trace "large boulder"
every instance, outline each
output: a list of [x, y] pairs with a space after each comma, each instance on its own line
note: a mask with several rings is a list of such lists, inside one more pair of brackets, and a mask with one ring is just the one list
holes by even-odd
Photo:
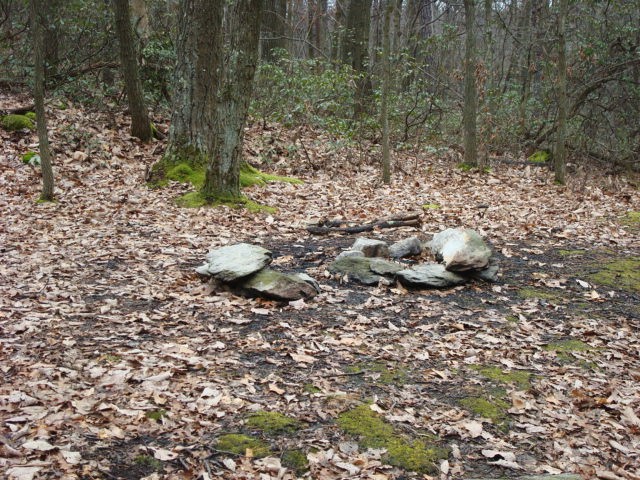
[[242, 278], [246, 277], [259, 271], [272, 262], [272, 255], [270, 251], [259, 246], [243, 243], [227, 246], [209, 252], [206, 256], [207, 263], [196, 269], [197, 272], [204, 275], [210, 275], [223, 282], [232, 282]]
[[310, 277], [304, 274], [296, 275], [292, 275], [286, 274], [265, 268], [242, 282], [239, 286], [249, 294], [278, 300], [290, 301], [311, 298], [315, 296], [319, 291], [316, 287], [317, 283]]
[[448, 229], [441, 232], [437, 233], [429, 244], [432, 252], [438, 260], [443, 262], [447, 270], [454, 272], [465, 272], [473, 270], [481, 270], [487, 267], [492, 253], [481, 237], [475, 230], [469, 229], [455, 228], [457, 229]]
[[422, 253], [422, 244], [418, 237], [414, 236], [399, 241], [393, 244], [389, 248], [389, 253], [390, 257], [395, 258], [401, 258], [405, 257], [418, 255]]
[[356, 240], [350, 250], [357, 251], [361, 251], [365, 257], [384, 257], [388, 256], [389, 252], [389, 248], [386, 242], [379, 240], [371, 239], [362, 237], [357, 239]]
[[402, 265], [377, 258], [359, 257], [350, 256], [338, 259], [329, 265], [329, 271], [333, 273], [339, 273], [366, 285], [376, 285], [382, 280], [390, 281], [394, 274], [405, 267]]
[[466, 278], [453, 272], [446, 270], [443, 264], [421, 264], [397, 272], [396, 276], [400, 282], [407, 287], [422, 288], [443, 288], [455, 286], [467, 282]]

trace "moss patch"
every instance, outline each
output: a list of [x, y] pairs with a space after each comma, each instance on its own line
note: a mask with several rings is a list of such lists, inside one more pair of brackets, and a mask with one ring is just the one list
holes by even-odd
[[541, 150], [534, 152], [530, 157], [529, 155], [528, 160], [533, 163], [542, 164], [548, 162], [550, 158], [550, 154], [548, 151]]
[[187, 163], [181, 163], [170, 168], [166, 173], [166, 179], [191, 184], [197, 188], [201, 188], [204, 183], [205, 177], [205, 173], [204, 168], [197, 168], [195, 169]]
[[521, 298], [528, 299], [533, 299], [546, 300], [552, 302], [558, 302], [563, 300], [563, 298], [560, 294], [533, 287], [524, 287], [518, 290], [518, 294]]
[[[545, 350], [555, 352], [557, 360], [562, 364], [569, 364], [576, 363], [576, 359], [573, 353], [576, 352], [589, 352], [597, 350], [580, 340], [574, 339], [566, 339], [563, 340], [552, 342], [542, 348]], [[596, 370], [597, 366], [595, 363], [579, 359], [577, 363], [580, 367], [587, 369]]]
[[10, 131], [17, 131], [26, 129], [33, 130], [36, 128], [32, 120], [26, 115], [18, 115], [12, 114], [4, 116], [1, 120], [0, 123], [5, 130]]
[[252, 456], [257, 458], [266, 456], [271, 454], [271, 449], [267, 443], [247, 435], [239, 434], [227, 434], [219, 437], [215, 448], [218, 450], [244, 456], [250, 451]]
[[304, 392], [311, 394], [320, 393], [321, 391], [321, 389], [317, 387], [310, 383], [306, 383], [303, 388]]
[[601, 285], [633, 292], [640, 292], [640, 257], [629, 257], [598, 265], [599, 271], [588, 276], [594, 282]]
[[461, 171], [468, 172], [472, 170], [477, 167], [470, 164], [462, 162], [457, 165], [457, 168], [461, 170]]
[[624, 217], [622, 219], [622, 223], [632, 226], [636, 227], [640, 227], [640, 211], [631, 211], [626, 213]]
[[391, 465], [417, 472], [430, 473], [437, 471], [435, 464], [437, 460], [447, 458], [449, 451], [425, 439], [412, 439], [396, 431], [393, 426], [385, 421], [378, 415], [370, 409], [368, 405], [361, 405], [353, 409], [343, 413], [338, 417], [337, 422], [341, 429], [347, 433], [359, 437], [362, 448], [384, 448], [388, 451], [384, 460]]
[[149, 455], [141, 454], [134, 457], [134, 463], [137, 465], [158, 471], [162, 470], [163, 466], [161, 461]]
[[502, 397], [501, 392], [496, 395], [491, 397], [483, 397], [477, 396], [464, 398], [459, 401], [459, 405], [480, 417], [489, 419], [501, 430], [506, 431], [509, 427], [509, 416], [507, 412], [510, 406]]
[[200, 192], [189, 192], [176, 199], [175, 201], [178, 206], [185, 208], [198, 208], [206, 206], [212, 207], [221, 206], [226, 206], [234, 208], [244, 208], [253, 213], [268, 213], [272, 214], [277, 213], [277, 208], [260, 204], [243, 196], [233, 199], [219, 199], [213, 202], [209, 202], [204, 198]]
[[576, 256], [583, 255], [587, 253], [585, 250], [579, 250], [565, 249], [561, 249], [557, 251], [560, 256]]
[[145, 417], [150, 420], [156, 421], [160, 421], [163, 417], [167, 416], [167, 411], [163, 409], [159, 409], [157, 410], [148, 411], [145, 413]]
[[294, 432], [299, 428], [299, 424], [297, 420], [282, 414], [278, 412], [258, 411], [249, 416], [246, 421], [246, 425], [250, 428], [259, 430], [268, 435], [275, 435]]
[[352, 373], [365, 373], [370, 372], [378, 375], [375, 381], [377, 383], [387, 385], [396, 385], [401, 386], [407, 383], [408, 375], [406, 369], [390, 367], [384, 362], [363, 362], [347, 367], [347, 372]]
[[489, 366], [475, 365], [471, 367], [481, 375], [493, 381], [505, 384], [513, 384], [520, 390], [528, 390], [531, 386], [531, 373], [526, 371], [516, 370], [508, 372], [503, 371], [502, 369], [496, 366]]
[[434, 210], [442, 208], [440, 207], [442, 206], [436, 203], [429, 203], [427, 204], [423, 204], [422, 207], [425, 210]]
[[282, 465], [295, 472], [298, 476], [302, 476], [308, 469], [309, 463], [305, 453], [301, 450], [287, 450], [283, 452], [281, 459]]
[[255, 185], [264, 185], [270, 182], [280, 182], [294, 184], [302, 184], [303, 182], [296, 178], [274, 175], [265, 173], [258, 170], [248, 164], [242, 163], [240, 170], [240, 186], [243, 188], [249, 187]]
[[33, 122], [37, 121], [36, 120], [36, 113], [31, 111], [27, 112], [23, 115], [25, 116], [31, 120]]

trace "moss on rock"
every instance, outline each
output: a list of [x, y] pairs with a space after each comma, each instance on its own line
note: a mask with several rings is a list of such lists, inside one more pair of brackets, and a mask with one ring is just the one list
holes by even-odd
[[295, 432], [299, 427], [299, 422], [292, 418], [278, 412], [259, 411], [249, 415], [245, 422], [248, 428], [260, 430], [267, 435], [275, 435]]
[[21, 115], [11, 114], [3, 117], [0, 123], [5, 130], [10, 131], [17, 131], [26, 129], [33, 130], [36, 128], [32, 120], [26, 115]]
[[432, 473], [437, 471], [436, 464], [437, 460], [447, 458], [448, 450], [439, 446], [435, 442], [429, 442], [425, 439], [412, 439], [398, 432], [388, 423], [365, 404], [343, 413], [338, 417], [337, 422], [341, 429], [347, 433], [358, 437], [363, 448], [383, 448], [387, 450], [385, 461], [392, 465], [412, 471], [424, 473]]
[[219, 437], [215, 448], [218, 450], [244, 456], [250, 451], [252, 456], [257, 458], [264, 457], [271, 454], [271, 450], [268, 444], [265, 442], [250, 436], [241, 434], [226, 434]]
[[37, 121], [36, 120], [36, 113], [31, 111], [27, 112], [23, 115], [25, 116], [31, 120], [33, 122]]

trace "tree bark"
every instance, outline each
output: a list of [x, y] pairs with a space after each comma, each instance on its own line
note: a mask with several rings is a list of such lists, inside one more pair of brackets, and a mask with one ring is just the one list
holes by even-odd
[[560, 184], [564, 184], [566, 180], [566, 151], [567, 121], [567, 78], [565, 25], [568, 6], [568, 0], [560, 0], [558, 18], [558, 42], [557, 91], [558, 113], [556, 139], [554, 158], [554, 163], [555, 181]]
[[132, 30], [129, 4], [129, 0], [113, 0], [114, 9], [115, 25], [118, 38], [122, 73], [124, 78], [131, 118], [131, 135], [143, 141], [149, 141], [152, 136], [152, 131], [140, 78], [136, 54], [135, 41]]
[[464, 70], [464, 96], [463, 119], [464, 153], [464, 162], [469, 165], [478, 166], [477, 145], [477, 127], [476, 123], [477, 109], [477, 90], [475, 74], [476, 62], [475, 16], [475, 0], [464, 0], [465, 22], [466, 30]]
[[46, 115], [44, 106], [45, 84], [45, 51], [44, 32], [42, 15], [44, 10], [43, 0], [31, 0], [31, 9], [30, 13], [33, 30], [34, 62], [34, 71], [35, 75], [34, 88], [34, 96], [37, 130], [43, 180], [43, 186], [40, 198], [41, 201], [54, 201], [54, 178], [52, 166], [52, 156], [49, 144], [48, 136]]
[[367, 109], [367, 101], [372, 92], [371, 81], [368, 70], [368, 42], [370, 26], [372, 0], [350, 0], [346, 14], [346, 30], [343, 39], [341, 50], [343, 63], [351, 66], [356, 73], [359, 74], [356, 84], [356, 99], [354, 113], [354, 118], [359, 118]]
[[242, 156], [242, 146], [244, 131], [253, 85], [253, 79], [257, 64], [262, 0], [237, 0], [232, 7], [230, 31], [230, 43], [232, 47], [225, 61], [224, 83], [221, 87], [216, 107], [213, 140], [210, 149], [211, 155], [207, 166], [205, 180], [201, 193], [208, 200], [240, 198], [239, 172]]
[[223, 2], [204, 0], [180, 0], [178, 15], [178, 34], [176, 40], [176, 51], [177, 61], [174, 73], [173, 104], [168, 146], [165, 161], [170, 164], [183, 162], [203, 167], [209, 162], [211, 139], [213, 133], [216, 108], [216, 97], [220, 84], [222, 60], [223, 20]]
[[383, 37], [382, 62], [383, 66], [382, 83], [381, 106], [382, 142], [382, 179], [385, 184], [391, 184], [391, 167], [389, 137], [389, 128], [388, 101], [390, 92], [391, 74], [390, 60], [391, 40], [390, 26], [393, 13], [395, 0], [386, 0], [387, 4], [385, 9], [383, 29]]

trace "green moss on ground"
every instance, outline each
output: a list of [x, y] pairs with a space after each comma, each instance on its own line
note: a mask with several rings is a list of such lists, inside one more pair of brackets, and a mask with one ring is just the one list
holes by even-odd
[[36, 120], [36, 113], [31, 111], [27, 112], [23, 115], [25, 116], [31, 120], [33, 122], [37, 121]]
[[205, 172], [204, 168], [194, 168], [190, 165], [186, 163], [180, 163], [170, 168], [166, 173], [166, 179], [176, 181], [183, 183], [189, 183], [199, 189], [204, 185], [205, 176]]
[[496, 366], [490, 366], [474, 365], [470, 367], [475, 370], [484, 377], [499, 383], [508, 384], [514, 384], [520, 390], [528, 390], [531, 386], [531, 373], [526, 371], [518, 370], [514, 370], [507, 372]]
[[162, 470], [163, 466], [161, 461], [157, 459], [152, 456], [144, 454], [134, 456], [134, 463], [137, 465], [149, 468], [150, 469], [158, 471]]
[[640, 211], [631, 211], [626, 213], [622, 220], [624, 224], [636, 227], [640, 227]]
[[17, 131], [26, 129], [33, 130], [36, 128], [32, 120], [26, 115], [21, 115], [11, 114], [5, 116], [1, 119], [0, 123], [5, 130], [10, 131]]
[[22, 155], [21, 159], [24, 164], [39, 164], [39, 156], [37, 152], [31, 151], [29, 151]]
[[470, 164], [464, 162], [457, 164], [457, 168], [461, 170], [461, 171], [468, 172], [472, 170], [476, 167]]
[[320, 393], [322, 390], [319, 388], [310, 383], [306, 383], [303, 388], [304, 392], [311, 394]]
[[277, 208], [260, 204], [243, 196], [237, 198], [221, 199], [209, 203], [199, 191], [187, 193], [176, 199], [175, 201], [178, 206], [185, 208], [198, 208], [207, 206], [211, 207], [222, 206], [227, 206], [233, 208], [244, 208], [253, 213], [268, 213], [273, 214], [277, 212]]
[[366, 405], [361, 405], [338, 416], [337, 422], [341, 429], [347, 433], [358, 437], [360, 445], [364, 448], [383, 448], [387, 450], [385, 461], [391, 465], [413, 471], [424, 473], [433, 473], [437, 471], [436, 462], [441, 459], [447, 458], [449, 451], [426, 439], [412, 439], [398, 432], [388, 423]]
[[219, 437], [215, 447], [218, 450], [244, 456], [247, 454], [247, 450], [252, 451], [252, 456], [257, 458], [264, 457], [272, 453], [269, 445], [265, 442], [250, 436], [241, 434], [226, 434]]
[[640, 257], [630, 257], [616, 260], [598, 265], [598, 271], [589, 275], [589, 278], [594, 282], [601, 285], [633, 292], [640, 292]]
[[249, 428], [259, 430], [268, 435], [275, 435], [287, 433], [291, 433], [299, 429], [299, 422], [292, 418], [278, 412], [259, 411], [249, 415], [246, 420], [246, 424]]
[[560, 256], [574, 256], [583, 255], [587, 253], [585, 250], [579, 250], [565, 249], [561, 249], [557, 251]]
[[408, 378], [407, 369], [390, 367], [384, 362], [362, 362], [357, 364], [347, 367], [347, 372], [352, 373], [364, 373], [369, 372], [379, 374], [379, 377], [374, 381], [377, 383], [387, 385], [396, 385], [401, 386], [406, 384]]
[[294, 184], [304, 184], [301, 180], [296, 178], [269, 174], [260, 171], [246, 163], [242, 163], [240, 170], [240, 186], [243, 188], [249, 187], [255, 185], [264, 185], [270, 182], [280, 182]]
[[546, 300], [552, 302], [558, 302], [563, 300], [563, 296], [557, 293], [537, 288], [531, 287], [523, 287], [518, 290], [518, 294], [521, 298], [528, 299], [533, 299]]
[[162, 418], [167, 416], [167, 411], [163, 409], [159, 409], [157, 410], [148, 411], [145, 413], [145, 417], [150, 420], [156, 421], [160, 421]]
[[434, 210], [442, 208], [440, 207], [442, 206], [436, 203], [429, 203], [427, 204], [423, 204], [422, 207], [425, 210]]
[[533, 163], [537, 163], [540, 164], [548, 162], [550, 158], [550, 154], [548, 151], [540, 150], [535, 152], [530, 156], [529, 155], [528, 160]]
[[594, 362], [587, 361], [583, 359], [578, 359], [572, 354], [575, 352], [592, 352], [598, 350], [581, 341], [576, 339], [566, 339], [549, 343], [549, 344], [543, 347], [544, 350], [556, 352], [556, 360], [562, 364], [576, 364], [582, 368], [590, 370], [597, 370], [598, 368]]
[[474, 396], [461, 399], [459, 403], [462, 407], [482, 418], [490, 419], [500, 430], [507, 431], [509, 427], [509, 416], [507, 411], [510, 407], [509, 403], [504, 400], [504, 394], [496, 391], [496, 395], [484, 397], [485, 396]]
[[287, 450], [282, 453], [281, 461], [282, 465], [295, 472], [297, 476], [301, 476], [309, 469], [309, 463], [305, 453], [301, 450]]

